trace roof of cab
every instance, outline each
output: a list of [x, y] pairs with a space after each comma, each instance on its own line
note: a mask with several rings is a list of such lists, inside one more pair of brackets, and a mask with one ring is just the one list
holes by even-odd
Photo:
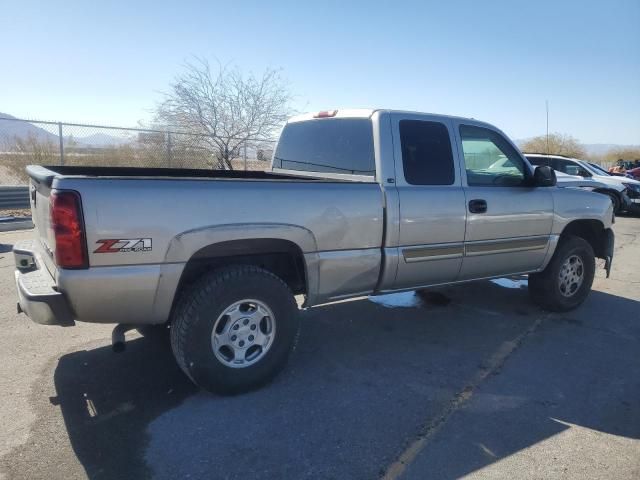
[[538, 156], [545, 157], [556, 157], [571, 158], [564, 155], [558, 154], [549, 154], [534, 152], [525, 152], [526, 155]]
[[[369, 118], [375, 111], [375, 109], [337, 109], [333, 110], [327, 110], [323, 112], [331, 113], [326, 118]], [[308, 112], [310, 113], [305, 113], [294, 116], [288, 119], [288, 123], [317, 119], [320, 112]]]
[[[433, 117], [439, 117], [443, 119], [452, 119], [468, 121], [480, 125], [486, 125], [492, 128], [497, 128], [486, 122], [480, 121], [472, 118], [424, 112], [388, 109], [377, 108], [361, 109], [336, 109], [319, 112], [312, 112], [300, 114], [292, 117], [288, 119], [287, 123], [291, 123], [296, 122], [326, 118], [368, 118], [377, 112], [382, 112], [395, 114], [416, 115], [423, 115]], [[328, 114], [321, 117], [317, 116], [321, 113]]]
[[529, 152], [524, 152], [522, 153], [526, 156], [530, 156], [546, 158], [561, 158], [571, 160], [581, 161], [579, 159], [558, 154], [549, 154]]

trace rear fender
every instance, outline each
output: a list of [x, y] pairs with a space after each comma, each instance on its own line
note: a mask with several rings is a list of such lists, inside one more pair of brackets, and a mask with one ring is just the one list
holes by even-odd
[[[265, 238], [287, 240], [298, 246], [306, 258], [308, 254], [315, 254], [317, 250], [317, 242], [312, 232], [304, 227], [289, 224], [267, 223], [246, 223], [209, 226], [183, 232], [177, 235], [170, 241], [162, 267], [154, 302], [155, 315], [164, 318], [168, 318], [183, 271], [188, 261], [195, 253], [204, 248], [215, 244], [237, 240], [247, 240]], [[319, 271], [316, 263], [305, 265], [307, 278], [308, 300], [315, 298], [318, 289]]]

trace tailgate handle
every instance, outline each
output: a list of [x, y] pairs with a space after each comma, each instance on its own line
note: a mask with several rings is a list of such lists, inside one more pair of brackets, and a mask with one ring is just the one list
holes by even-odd
[[487, 204], [486, 200], [480, 199], [474, 199], [469, 201], [469, 211], [472, 213], [486, 213], [487, 209]]

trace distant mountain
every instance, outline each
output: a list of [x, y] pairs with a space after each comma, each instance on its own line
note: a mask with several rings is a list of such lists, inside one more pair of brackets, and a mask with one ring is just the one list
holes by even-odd
[[130, 142], [130, 139], [118, 137], [103, 133], [97, 133], [82, 137], [73, 137], [74, 141], [81, 145], [88, 146], [102, 147], [111, 146], [116, 146], [128, 143]]
[[[40, 142], [44, 142], [48, 141], [57, 144], [59, 140], [57, 135], [46, 130], [32, 123], [16, 119], [16, 117], [0, 112], [0, 143], [12, 142], [17, 138], [21, 139], [34, 138]], [[72, 139], [78, 146], [87, 147], [103, 147], [123, 145], [131, 141], [130, 139], [107, 134], [102, 132], [98, 132], [90, 135], [80, 137], [68, 135], [65, 135], [65, 142]], [[65, 134], [69, 130], [65, 128]]]
[[[618, 144], [582, 144], [588, 156], [593, 157], [598, 157], [602, 156], [606, 154], [612, 150], [625, 149], [640, 149], [640, 145]], [[520, 147], [531, 138], [526, 138], [524, 139], [518, 139], [514, 142]]]
[[607, 153], [612, 150], [627, 149], [640, 149], [640, 145], [609, 144], [584, 144], [583, 146], [589, 155], [594, 156], [598, 156], [603, 155]]
[[16, 138], [25, 139], [31, 137], [36, 139], [41, 142], [49, 141], [54, 142], [58, 142], [58, 136], [49, 132], [46, 130], [31, 123], [17, 120], [16, 118], [10, 115], [0, 112], [0, 142], [11, 142]]

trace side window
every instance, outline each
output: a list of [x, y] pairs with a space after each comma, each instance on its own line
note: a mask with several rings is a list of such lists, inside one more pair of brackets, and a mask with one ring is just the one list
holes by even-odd
[[590, 177], [593, 175], [587, 169], [580, 165], [579, 168], [579, 175], [583, 177]]
[[570, 174], [571, 168], [574, 165], [569, 162], [561, 159], [554, 159], [554, 169], [561, 172], [566, 174], [575, 175], [577, 174], [575, 169]]
[[527, 158], [532, 165], [535, 166], [552, 166], [550, 162], [548, 157], [539, 157], [527, 156]]
[[411, 120], [400, 120], [399, 125], [404, 175], [407, 183], [414, 185], [452, 185], [455, 180], [455, 171], [449, 133], [445, 125], [438, 122]]
[[572, 164], [567, 164], [565, 167], [565, 173], [570, 174], [568, 175], [584, 176], [584, 173], [578, 165]]
[[578, 164], [574, 162], [568, 160], [560, 159], [555, 159], [556, 167], [555, 169], [569, 175], [587, 177], [591, 176], [585, 168]]
[[527, 168], [523, 160], [516, 150], [499, 134], [492, 130], [480, 127], [465, 125], [460, 125], [460, 132], [467, 176], [467, 182], [469, 186], [518, 186], [523, 185], [527, 176]]
[[557, 171], [565, 173], [564, 172], [562, 169], [562, 167], [559, 162], [559, 159], [555, 158], [550, 158], [549, 161], [549, 165], [552, 169]]

